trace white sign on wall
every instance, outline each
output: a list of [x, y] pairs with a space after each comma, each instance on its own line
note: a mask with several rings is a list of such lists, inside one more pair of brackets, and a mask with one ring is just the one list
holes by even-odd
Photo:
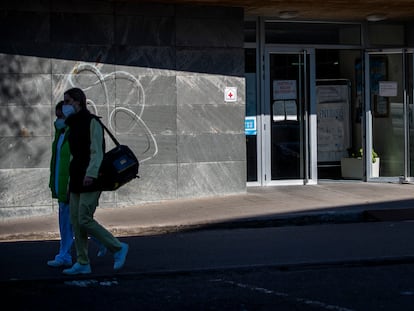
[[237, 100], [237, 87], [225, 87], [224, 98], [225, 102], [236, 102]]

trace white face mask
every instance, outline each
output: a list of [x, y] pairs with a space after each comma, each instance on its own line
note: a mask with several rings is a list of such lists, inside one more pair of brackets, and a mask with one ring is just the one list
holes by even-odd
[[63, 119], [58, 119], [55, 121], [55, 125], [58, 130], [60, 130], [66, 127], [65, 120]]
[[62, 108], [62, 112], [66, 118], [75, 113], [76, 112], [74, 107], [71, 105], [63, 105]]

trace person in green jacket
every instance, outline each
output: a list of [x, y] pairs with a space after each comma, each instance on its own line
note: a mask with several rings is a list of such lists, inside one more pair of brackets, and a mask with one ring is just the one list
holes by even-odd
[[73, 235], [72, 226], [70, 220], [70, 212], [68, 192], [69, 168], [70, 158], [71, 156], [69, 146], [67, 139], [69, 131], [67, 129], [62, 111], [63, 101], [61, 101], [56, 105], [55, 112], [57, 118], [54, 123], [55, 131], [55, 136], [52, 145], [52, 155], [50, 163], [50, 172], [49, 187], [52, 193], [52, 197], [58, 200], [59, 211], [58, 214], [59, 221], [60, 243], [59, 252], [54, 259], [47, 262], [47, 265], [52, 267], [71, 266], [72, 264], [71, 248], [73, 243]]
[[[69, 131], [62, 111], [64, 101], [60, 101], [55, 108], [56, 119], [54, 123], [55, 131], [55, 136], [52, 145], [52, 155], [50, 163], [50, 172], [49, 187], [52, 194], [52, 198], [57, 199], [59, 208], [58, 217], [59, 221], [60, 243], [59, 252], [54, 259], [47, 262], [47, 265], [53, 267], [72, 266], [72, 260], [71, 251], [74, 236], [70, 219], [70, 211], [68, 185], [69, 179], [69, 167], [71, 156], [68, 140]], [[103, 256], [106, 252], [106, 248], [101, 244], [97, 242], [99, 250], [97, 256]]]

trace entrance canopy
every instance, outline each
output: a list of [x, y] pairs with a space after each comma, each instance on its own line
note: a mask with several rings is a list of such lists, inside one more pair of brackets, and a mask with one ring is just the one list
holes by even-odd
[[[351, 1], [347, 0], [292, 0], [288, 1], [284, 0], [274, 0], [270, 1], [266, 0], [195, 0], [191, 1], [187, 0], [174, 0], [164, 1], [156, 0], [151, 2], [156, 2], [190, 4], [240, 7], [244, 8], [246, 15], [269, 16], [276, 16], [287, 19], [314, 20], [357, 21], [369, 20], [370, 21], [389, 20], [412, 21], [414, 18], [414, 5], [413, 0], [355, 0]], [[138, 0], [130, 0], [130, 2], [141, 2]]]

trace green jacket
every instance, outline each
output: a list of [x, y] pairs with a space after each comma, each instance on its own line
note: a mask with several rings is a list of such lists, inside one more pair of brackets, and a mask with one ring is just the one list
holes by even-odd
[[54, 140], [52, 144], [52, 155], [50, 163], [50, 173], [49, 186], [51, 190], [53, 198], [57, 198], [59, 202], [68, 202], [68, 193], [69, 171], [69, 167], [71, 156], [68, 140], [69, 129], [67, 126], [65, 129], [65, 133], [64, 140], [61, 147], [60, 154], [60, 160], [58, 164], [58, 193], [56, 193], [55, 184], [56, 155], [56, 151], [57, 145], [61, 132], [55, 128], [55, 135]]

